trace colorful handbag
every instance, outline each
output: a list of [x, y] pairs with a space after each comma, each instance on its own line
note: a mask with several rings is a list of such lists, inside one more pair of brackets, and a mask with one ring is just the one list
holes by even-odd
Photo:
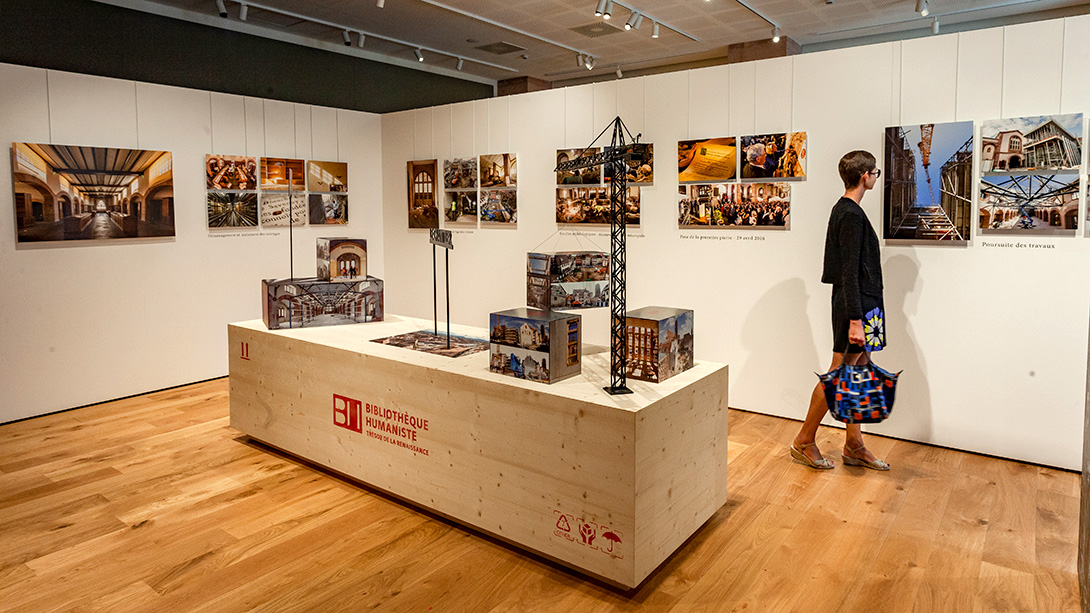
[[849, 424], [877, 423], [885, 420], [892, 411], [895, 397], [897, 381], [901, 373], [894, 374], [875, 365], [869, 361], [864, 365], [850, 365], [845, 363], [829, 372], [817, 375], [821, 382], [829, 412], [837, 420]]

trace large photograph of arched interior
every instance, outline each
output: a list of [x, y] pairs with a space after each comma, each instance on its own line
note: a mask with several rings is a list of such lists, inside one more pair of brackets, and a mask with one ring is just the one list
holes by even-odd
[[258, 196], [256, 192], [221, 191], [211, 190], [206, 192], [208, 228], [239, 228], [256, 227], [258, 223]]
[[[638, 143], [629, 146], [631, 151], [624, 163], [627, 170], [627, 184], [638, 186], [654, 184], [654, 159], [652, 143]], [[612, 165], [606, 165], [604, 175], [605, 183], [612, 182], [613, 170]]]
[[1054, 235], [1073, 235], [1077, 229], [1080, 194], [1080, 177], [1078, 173], [1065, 174], [989, 176], [981, 178], [979, 202], [979, 216], [981, 232], [987, 234]]
[[889, 127], [885, 130], [883, 189], [883, 234], [886, 239], [924, 241], [968, 241], [975, 213], [973, 205], [973, 122], [960, 122]]
[[1035, 116], [984, 121], [981, 131], [981, 170], [984, 175], [1043, 173], [1053, 171], [1078, 171], [1082, 166], [1082, 127], [1083, 115], [1079, 114]]
[[[556, 223], [561, 224], [610, 225], [611, 203], [610, 187], [606, 187], [562, 187], [556, 189]], [[639, 225], [640, 221], [641, 204], [640, 186], [627, 187], [623, 204], [626, 225]]]
[[740, 150], [741, 179], [757, 181], [773, 178], [787, 180], [802, 180], [806, 178], [807, 132], [792, 132], [747, 136], [741, 137]]
[[733, 179], [737, 174], [737, 155], [736, 138], [731, 137], [681, 141], [678, 142], [678, 181], [683, 184], [691, 183], [725, 181]]
[[437, 195], [437, 160], [432, 160], [407, 161], [408, 203], [408, 227], [412, 229], [439, 228], [439, 217]]
[[262, 227], [289, 227], [289, 205], [291, 209], [291, 215], [290, 226], [305, 226], [308, 218], [308, 201], [305, 193], [269, 192], [261, 192], [260, 197], [260, 217]]
[[679, 228], [754, 229], [790, 229], [791, 186], [787, 183], [715, 183], [711, 184], [681, 185], [678, 189]]
[[146, 150], [26, 143], [12, 143], [12, 164], [17, 240], [23, 242], [119, 239], [145, 237], [169, 237], [175, 235], [175, 221], [172, 158], [171, 152]]
[[[600, 163], [582, 168], [562, 171], [556, 171], [556, 182], [557, 186], [566, 185], [600, 185], [602, 181], [602, 167]], [[596, 147], [583, 149], [564, 149], [556, 151], [556, 165], [570, 162], [579, 158], [590, 158], [599, 154], [601, 150]]]

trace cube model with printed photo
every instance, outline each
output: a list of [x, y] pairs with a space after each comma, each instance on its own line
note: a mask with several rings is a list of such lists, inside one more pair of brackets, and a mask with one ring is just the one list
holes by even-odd
[[384, 307], [383, 280], [373, 277], [353, 281], [333, 282], [315, 278], [272, 279], [262, 280], [262, 318], [268, 329], [311, 327], [383, 321]]
[[606, 307], [609, 303], [609, 253], [597, 251], [567, 251], [563, 252], [530, 252], [527, 257], [527, 306], [543, 310]]
[[366, 239], [319, 237], [317, 241], [317, 278], [328, 281], [349, 281], [367, 278], [367, 243]]
[[581, 373], [581, 315], [524, 308], [516, 308], [490, 314], [490, 371], [518, 378], [546, 383], [553, 383]]
[[652, 382], [661, 382], [694, 366], [693, 337], [693, 310], [652, 306], [629, 311], [626, 317], [627, 349], [627, 377]]

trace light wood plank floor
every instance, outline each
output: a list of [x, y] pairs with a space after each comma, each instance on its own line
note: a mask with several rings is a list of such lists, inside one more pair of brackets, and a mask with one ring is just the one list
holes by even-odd
[[[886, 474], [841, 467], [820, 473], [790, 462], [786, 450], [798, 422], [734, 411], [730, 415], [729, 502], [637, 591], [621, 593], [252, 443], [229, 428], [227, 380], [223, 379], [0, 426], [0, 611], [414, 611], [491, 612], [560, 611], [933, 612], [1079, 611], [1076, 570], [1079, 474], [875, 437], [870, 446], [895, 467]], [[840, 432], [823, 428], [818, 437], [822, 448], [836, 452]]]

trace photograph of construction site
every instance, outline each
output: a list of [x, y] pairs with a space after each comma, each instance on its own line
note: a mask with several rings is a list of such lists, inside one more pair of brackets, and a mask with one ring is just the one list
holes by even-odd
[[430, 330], [422, 330], [373, 340], [372, 342], [418, 351], [431, 354], [454, 358], [479, 352], [488, 349], [489, 345], [486, 341], [469, 337], [453, 335], [437, 334]]
[[444, 160], [444, 188], [450, 190], [476, 189], [477, 185], [477, 167], [478, 161], [476, 157], [470, 158], [459, 158]]
[[[602, 165], [597, 165], [573, 170], [556, 172], [556, 185], [600, 185], [602, 177]], [[590, 157], [600, 153], [600, 148], [557, 150], [556, 161], [557, 166], [580, 157]]]
[[1082, 114], [1067, 114], [1065, 115], [1037, 116], [984, 121], [981, 132], [981, 172], [987, 174], [1026, 174], [1035, 172], [1077, 170], [1081, 167]]
[[[890, 127], [885, 130], [884, 159], [884, 185], [883, 238], [920, 241], [969, 241], [972, 221], [973, 157], [973, 122], [946, 123]], [[933, 169], [932, 160], [939, 162]]]
[[[610, 221], [611, 204], [610, 195], [610, 187], [576, 188], [557, 188], [556, 205], [556, 222], [562, 224], [589, 224], [608, 225]], [[625, 199], [625, 224], [636, 225], [640, 224], [640, 187], [627, 187]]]
[[1080, 175], [1075, 173], [1049, 175], [1022, 175], [987, 177], [981, 179], [979, 217], [982, 232], [992, 234], [1013, 233], [1017, 234], [1072, 235], [1077, 228], [1080, 193]]
[[476, 227], [478, 220], [478, 193], [475, 189], [468, 191], [444, 191], [444, 208], [445, 226], [455, 225]]
[[482, 224], [517, 226], [517, 189], [490, 189], [481, 191], [479, 202], [479, 217]]
[[[629, 185], [654, 185], [654, 156], [652, 143], [638, 143], [631, 145], [631, 152], [625, 163], [627, 170], [627, 181]], [[608, 165], [605, 170], [605, 179], [607, 183], [611, 182], [613, 171]]]
[[723, 229], [752, 228], [789, 229], [791, 191], [789, 183], [717, 183], [713, 184], [681, 185], [678, 189], [678, 220], [680, 228], [709, 227]]

